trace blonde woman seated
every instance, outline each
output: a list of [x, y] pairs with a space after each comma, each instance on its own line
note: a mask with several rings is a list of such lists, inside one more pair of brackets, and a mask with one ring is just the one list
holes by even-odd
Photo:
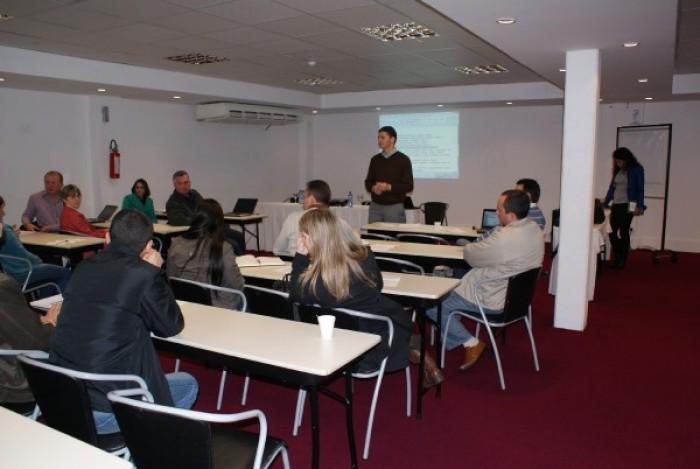
[[[225, 226], [223, 212], [219, 203], [213, 199], [204, 199], [196, 207], [190, 230], [179, 237], [174, 238], [168, 251], [167, 264], [167, 274], [171, 277], [178, 277], [233, 289], [242, 290], [244, 286], [244, 280], [237, 265], [233, 247], [225, 236]], [[211, 296], [213, 306], [238, 309], [240, 298], [235, 294], [224, 292], [212, 291]]]
[[[359, 319], [360, 331], [378, 334], [383, 338], [382, 343], [365, 355], [359, 365], [360, 371], [370, 371], [379, 368], [382, 359], [388, 355], [386, 370], [393, 371], [405, 368], [409, 362], [409, 343], [413, 327], [410, 316], [399, 304], [381, 294], [383, 286], [382, 276], [371, 251], [362, 244], [347, 224], [339, 222], [330, 210], [319, 209], [306, 212], [300, 220], [296, 253], [293, 263], [290, 290], [290, 297], [301, 304], [317, 304], [329, 308], [345, 308], [390, 317], [394, 326], [393, 342], [390, 351], [387, 345], [388, 331], [384, 325], [375, 321]], [[442, 381], [442, 375], [432, 362], [432, 366], [426, 366], [425, 385], [433, 385]]]

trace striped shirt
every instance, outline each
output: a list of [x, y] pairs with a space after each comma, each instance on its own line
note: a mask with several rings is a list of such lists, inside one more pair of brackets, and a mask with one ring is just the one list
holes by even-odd
[[545, 230], [546, 220], [544, 215], [540, 208], [535, 203], [531, 203], [529, 208], [528, 217], [538, 224], [541, 229]]

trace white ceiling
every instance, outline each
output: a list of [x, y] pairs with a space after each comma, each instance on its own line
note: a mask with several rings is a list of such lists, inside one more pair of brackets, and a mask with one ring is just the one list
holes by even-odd
[[[602, 52], [602, 96], [608, 101], [633, 101], [651, 95], [656, 99], [672, 99], [673, 73], [700, 73], [700, 0], [647, 0], [427, 0], [423, 3], [411, 0], [0, 0], [0, 13], [12, 15], [15, 19], [0, 22], [0, 46], [10, 47], [252, 83], [328, 96], [352, 96], [377, 90], [444, 89], [476, 85], [548, 82], [563, 88], [564, 76], [557, 70], [564, 66], [566, 49], [599, 48]], [[414, 20], [437, 31], [440, 37], [383, 44], [358, 32], [360, 27]], [[100, 84], [91, 79], [73, 80], [5, 73], [9, 78], [1, 86], [85, 93]], [[229, 61], [214, 64], [190, 65], [166, 61], [165, 56], [196, 52], [228, 57]], [[467, 76], [452, 70], [457, 65], [474, 66], [499, 63], [510, 70], [502, 75]], [[119, 95], [144, 99], [170, 99], [171, 91], [124, 86]], [[310, 87], [296, 83], [296, 79], [321, 76], [344, 81], [342, 85]], [[218, 95], [199, 92], [189, 97], [190, 102], [222, 98]], [[513, 26], [496, 25], [496, 18], [509, 15], [519, 19]], [[620, 44], [628, 39], [641, 42], [638, 48], [625, 49]], [[640, 77], [650, 78], [645, 86], [636, 82]], [[312, 68], [307, 63], [310, 59], [318, 63]]]

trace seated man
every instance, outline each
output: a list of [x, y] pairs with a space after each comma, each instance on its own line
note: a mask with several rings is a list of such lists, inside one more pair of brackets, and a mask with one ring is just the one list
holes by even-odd
[[546, 220], [543, 213], [537, 204], [540, 198], [541, 191], [537, 180], [524, 178], [517, 181], [516, 184], [515, 189], [525, 192], [529, 196], [530, 202], [530, 207], [528, 213], [528, 217], [537, 223], [543, 231], [545, 230]]
[[25, 210], [22, 216], [22, 223], [25, 229], [31, 231], [36, 231], [40, 230], [46, 232], [59, 230], [60, 218], [63, 208], [63, 200], [61, 196], [61, 191], [63, 187], [63, 177], [60, 172], [53, 170], [46, 173], [44, 177], [45, 190], [35, 193], [30, 196]]
[[[444, 332], [449, 313], [457, 309], [478, 312], [474, 289], [476, 284], [487, 279], [514, 275], [541, 266], [544, 254], [544, 239], [538, 225], [527, 217], [530, 201], [529, 197], [524, 192], [517, 190], [507, 190], [500, 195], [497, 205], [498, 216], [501, 224], [491, 235], [483, 240], [464, 245], [464, 259], [471, 266], [471, 270], [465, 275], [457, 288], [448, 295], [442, 303], [442, 327]], [[459, 369], [466, 370], [478, 360], [486, 347], [486, 343], [472, 336], [460, 321], [453, 320], [446, 336], [446, 347], [451, 350], [461, 345], [465, 348], [465, 357]], [[486, 314], [496, 314], [503, 310], [507, 287], [507, 280], [491, 282], [480, 288], [479, 297]], [[437, 308], [432, 308], [426, 312], [431, 319], [436, 320]]]
[[[175, 226], [187, 226], [191, 225], [194, 215], [196, 206], [203, 200], [202, 195], [197, 191], [191, 188], [191, 181], [188, 173], [183, 170], [177, 170], [172, 177], [174, 190], [166, 203], [166, 212], [168, 220], [168, 224]], [[242, 255], [245, 251], [245, 241], [242, 233], [231, 228], [227, 225], [225, 228], [225, 236], [231, 243], [234, 249], [235, 255]]]
[[307, 183], [304, 193], [304, 200], [302, 206], [303, 210], [294, 212], [288, 215], [283, 224], [280, 232], [274, 244], [273, 252], [277, 255], [293, 257], [296, 252], [297, 241], [299, 229], [299, 219], [309, 210], [319, 208], [328, 208], [331, 197], [331, 191], [329, 186], [325, 181], [319, 180], [312, 180]]
[[[184, 319], [161, 267], [163, 260], [151, 243], [153, 229], [151, 221], [142, 213], [132, 209], [119, 211], [113, 220], [107, 237], [108, 247], [79, 264], [64, 295], [61, 318], [51, 340], [50, 361], [60, 366], [85, 372], [115, 374], [135, 374], [144, 379], [156, 403], [190, 409], [196, 398], [198, 386], [194, 378], [186, 373], [164, 374], [150, 337], [151, 333], [163, 337], [173, 336], [184, 328]], [[119, 430], [106, 396], [109, 391], [131, 385], [112, 383], [95, 383], [89, 389], [98, 433], [112, 433]]]
[[[46, 315], [42, 316], [29, 308], [17, 282], [10, 276], [0, 272], [0, 349], [29, 350], [39, 350], [48, 351], [51, 334], [56, 322], [60, 309], [58, 304], [51, 307]], [[0, 405], [21, 413], [32, 410], [34, 400], [28, 384], [19, 365], [14, 357], [0, 357]]]

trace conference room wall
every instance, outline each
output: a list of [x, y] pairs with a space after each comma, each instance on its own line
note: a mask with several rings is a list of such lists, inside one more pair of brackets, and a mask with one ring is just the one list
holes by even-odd
[[[482, 209], [494, 207], [501, 191], [513, 187], [516, 180], [525, 177], [537, 178], [542, 188], [541, 206], [549, 221], [551, 210], [559, 205], [559, 185], [561, 164], [562, 106], [534, 106], [524, 107], [465, 108], [460, 110], [460, 179], [416, 179], [412, 198], [416, 204], [428, 201], [443, 201], [449, 203], [448, 222], [454, 225], [479, 225]], [[364, 181], [370, 157], [377, 153], [376, 136], [379, 112], [342, 113], [313, 116], [312, 123], [310, 177], [319, 177], [329, 182], [336, 196], [344, 196], [351, 190], [354, 195], [364, 191]], [[397, 147], [401, 149], [401, 129], [397, 129], [398, 133]]]
[[11, 224], [20, 223], [22, 213], [26, 205], [28, 195], [43, 188], [43, 176], [48, 169], [56, 169], [62, 172], [67, 183], [76, 183], [85, 193], [85, 204], [92, 213], [92, 193], [90, 189], [91, 171], [88, 143], [89, 139], [87, 120], [88, 98], [83, 96], [10, 89], [0, 89], [0, 193], [6, 201], [6, 222]]
[[[233, 125], [195, 122], [193, 107], [189, 105], [11, 89], [0, 89], [0, 192], [7, 201], [7, 222], [18, 223], [29, 193], [42, 189], [42, 178], [47, 169], [56, 168], [64, 173], [66, 183], [76, 183], [83, 191], [83, 212], [92, 216], [106, 203], [119, 204], [137, 177], [148, 179], [157, 208], [163, 208], [172, 190], [171, 176], [174, 170], [185, 168], [191, 173], [194, 187], [205, 196], [218, 198], [226, 210], [230, 210], [237, 197], [254, 196], [264, 200], [280, 200], [300, 187], [299, 156], [306, 134], [304, 125], [269, 128], [268, 132], [261, 126]], [[122, 155], [120, 180], [109, 179], [108, 142], [113, 138], [118, 141]], [[101, 106], [109, 106], [110, 123], [102, 123]]]

